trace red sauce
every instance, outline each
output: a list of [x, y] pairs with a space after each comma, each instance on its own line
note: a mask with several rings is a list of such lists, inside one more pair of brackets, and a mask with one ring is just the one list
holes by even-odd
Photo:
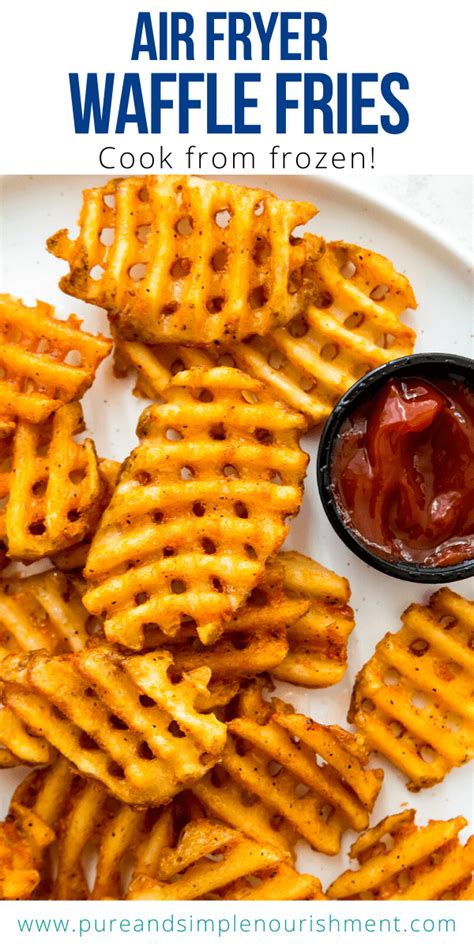
[[334, 449], [331, 471], [334, 494], [339, 513], [345, 523], [363, 544], [385, 559], [437, 566], [451, 565], [474, 557], [474, 391], [463, 382], [452, 379], [425, 381], [414, 377], [387, 383], [375, 398], [356, 409], [341, 430]]

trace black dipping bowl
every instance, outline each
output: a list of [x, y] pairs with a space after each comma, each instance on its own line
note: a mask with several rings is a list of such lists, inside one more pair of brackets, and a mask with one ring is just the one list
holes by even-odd
[[474, 575], [474, 558], [458, 563], [439, 567], [384, 559], [365, 546], [342, 520], [337, 508], [331, 482], [331, 467], [333, 448], [341, 427], [350, 414], [363, 403], [376, 395], [386, 382], [392, 379], [416, 377], [427, 380], [445, 378], [451, 378], [462, 381], [474, 389], [474, 361], [465, 357], [442, 353], [423, 353], [403, 357], [386, 364], [368, 373], [352, 386], [340, 399], [326, 423], [321, 435], [317, 461], [317, 477], [319, 492], [326, 515], [338, 535], [350, 550], [362, 560], [384, 574], [413, 582], [435, 584], [457, 581]]

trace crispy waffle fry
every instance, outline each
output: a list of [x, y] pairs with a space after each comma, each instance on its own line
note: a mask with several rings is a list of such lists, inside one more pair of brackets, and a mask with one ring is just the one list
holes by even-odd
[[430, 820], [426, 827], [416, 827], [415, 822], [415, 810], [409, 810], [403, 813], [387, 817], [376, 826], [361, 835], [351, 847], [350, 857], [359, 861], [360, 869], [346, 871], [330, 885], [326, 896], [336, 899], [417, 900], [463, 899], [472, 885], [471, 879], [474, 868], [474, 836], [463, 846], [458, 839], [458, 834], [468, 821], [461, 817], [443, 821]]
[[[362, 829], [368, 825], [368, 818], [377, 797], [383, 777], [382, 770], [366, 770], [367, 755], [363, 740], [336, 726], [322, 726], [301, 714], [294, 713], [293, 708], [274, 698], [270, 704], [262, 699], [260, 682], [254, 682], [244, 688], [240, 702], [239, 715], [228, 723], [230, 733], [219, 769], [193, 789], [193, 793], [200, 799], [212, 814], [239, 828], [245, 828], [246, 833], [258, 840], [269, 842], [269, 829], [276, 830], [280, 839], [279, 849], [288, 851], [288, 824], [316, 850], [330, 854], [338, 853], [344, 828]], [[267, 817], [256, 807], [253, 821], [253, 807], [248, 807], [249, 793], [251, 800], [260, 800], [267, 812]], [[245, 791], [246, 798], [235, 793], [233, 782]], [[323, 759], [324, 764], [317, 764], [316, 755]]]
[[44, 649], [51, 653], [77, 651], [85, 646], [87, 638], [87, 623], [88, 615], [81, 601], [82, 585], [79, 581], [56, 570], [49, 570], [24, 578], [12, 577], [0, 583], [0, 659], [9, 652], [21, 652]]
[[474, 756], [474, 708], [472, 696], [472, 678], [474, 670], [472, 643], [474, 624], [474, 604], [446, 588], [435, 592], [426, 608], [413, 603], [404, 613], [402, 630], [395, 634], [387, 634], [377, 646], [375, 653], [357, 676], [348, 717], [365, 736], [368, 746], [382, 753], [409, 778], [408, 789], [417, 790], [438, 783], [454, 767], [461, 766]]
[[102, 487], [99, 504], [89, 532], [80, 543], [61, 551], [51, 557], [55, 565], [66, 572], [82, 570], [86, 562], [92, 540], [103, 512], [110, 502], [117, 483], [121, 464], [115, 460], [100, 459], [98, 463], [100, 479]]
[[105, 187], [85, 191], [78, 238], [71, 241], [66, 230], [60, 231], [47, 240], [48, 251], [69, 262], [70, 272], [60, 280], [60, 287], [67, 293], [106, 308], [122, 336], [151, 343], [162, 342], [211, 344], [218, 340], [242, 339], [251, 332], [261, 334], [299, 314], [314, 292], [313, 265], [322, 252], [323, 240], [308, 234], [304, 240], [291, 238], [294, 227], [306, 223], [317, 209], [308, 202], [281, 201], [269, 192], [191, 177], [166, 175], [111, 180]]
[[142, 442], [125, 463], [117, 488], [91, 546], [85, 572], [91, 586], [83, 601], [92, 614], [106, 613], [105, 630], [108, 639], [134, 649], [142, 648], [148, 631], [157, 627], [167, 636], [176, 636], [183, 622], [194, 621], [201, 641], [208, 645], [222, 634], [224, 625], [263, 575], [265, 561], [279, 548], [288, 531], [286, 520], [298, 511], [308, 456], [299, 448], [297, 435], [305, 426], [303, 417], [271, 399], [261, 384], [234, 369], [223, 367], [207, 371], [198, 369], [177, 375], [169, 387], [166, 404], [153, 406], [142, 414], [138, 429]]
[[72, 315], [65, 321], [55, 318], [53, 307], [38, 301], [35, 307], [28, 307], [19, 300], [4, 294], [0, 294], [0, 424], [5, 426], [4, 433], [17, 418], [32, 423], [41, 423], [63, 404], [79, 399], [92, 383], [99, 364], [110, 353], [111, 341], [100, 335], [94, 336], [81, 330], [81, 321]]
[[89, 438], [82, 444], [75, 443], [74, 436], [85, 430], [80, 403], [74, 402], [59, 408], [52, 417], [41, 425], [32, 425], [27, 422], [19, 422], [14, 436], [12, 467], [5, 521], [9, 556], [26, 561], [31, 561], [53, 554], [82, 540], [96, 519], [100, 503], [102, 488], [94, 445]]
[[150, 347], [139, 342], [116, 339], [115, 372], [123, 377], [131, 366], [137, 370], [136, 394], [152, 397], [160, 396], [174, 372], [197, 365], [208, 366], [223, 362], [237, 367], [264, 382], [275, 396], [306, 415], [310, 423], [317, 424], [325, 420], [340, 397], [364, 373], [390, 360], [413, 352], [415, 332], [399, 318], [406, 308], [415, 308], [416, 302], [408, 279], [397, 272], [386, 258], [357, 246], [340, 242], [329, 244], [315, 266], [316, 298], [303, 315], [296, 316], [286, 327], [269, 332], [263, 339], [256, 336], [231, 347], [221, 338], [221, 348], [208, 351], [171, 346]]
[[[208, 820], [194, 820], [185, 827], [175, 848], [164, 849], [159, 860], [155, 879], [145, 875], [135, 877], [131, 884], [128, 895], [128, 899], [167, 900], [185, 900], [206, 898], [237, 899], [259, 898], [264, 899], [311, 899], [322, 898], [319, 880], [307, 875], [300, 875], [291, 867], [282, 863], [279, 853], [255, 843], [236, 830]], [[252, 887], [250, 880], [257, 885], [258, 889]]]
[[51, 749], [45, 740], [31, 733], [25, 725], [12, 710], [1, 705], [0, 710], [0, 769], [14, 767], [24, 763], [31, 766], [50, 763], [51, 757]]
[[54, 834], [40, 818], [16, 804], [12, 810], [10, 818], [0, 824], [0, 899], [17, 900], [28, 899], [36, 888], [40, 880], [39, 868], [43, 851], [52, 841]]
[[8, 547], [6, 535], [6, 509], [11, 481], [12, 453], [12, 438], [0, 438], [0, 572], [7, 566], [9, 561], [7, 549]]
[[173, 684], [172, 656], [158, 651], [126, 659], [109, 646], [98, 646], [75, 653], [53, 657], [40, 653], [6, 656], [2, 666], [5, 705], [35, 733], [45, 738], [76, 766], [80, 772], [103, 783], [113, 795], [127, 803], [159, 805], [166, 802], [187, 785], [197, 780], [220, 758], [225, 741], [226, 727], [212, 714], [204, 715], [195, 710], [196, 697], [201, 693], [205, 694], [210, 672], [205, 668], [198, 669]]

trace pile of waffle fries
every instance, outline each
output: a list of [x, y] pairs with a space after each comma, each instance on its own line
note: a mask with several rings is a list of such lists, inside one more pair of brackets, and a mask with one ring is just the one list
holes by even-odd
[[[370, 755], [379, 751], [408, 778], [411, 791], [429, 787], [474, 756], [474, 712], [472, 704], [474, 605], [447, 588], [405, 610], [401, 632], [384, 636], [356, 680], [347, 719], [354, 729], [320, 723], [271, 694], [277, 681], [319, 690], [339, 683], [347, 670], [347, 643], [354, 626], [348, 581], [299, 552], [281, 550], [302, 499], [308, 457], [298, 443], [305, 430], [327, 418], [341, 395], [365, 372], [413, 350], [415, 335], [400, 316], [416, 305], [410, 282], [373, 251], [293, 231], [317, 212], [313, 204], [278, 199], [267, 191], [174, 175], [118, 180], [85, 192], [76, 240], [63, 230], [48, 239], [48, 250], [70, 265], [59, 286], [67, 293], [108, 311], [112, 339], [85, 334], [76, 315], [62, 321], [45, 302], [31, 308], [9, 295], [0, 296], [0, 767], [29, 767], [0, 826], [0, 899], [271, 900], [473, 898], [474, 836], [464, 845], [458, 838], [467, 821], [461, 816], [417, 826], [413, 809], [369, 826], [385, 772]], [[139, 417], [137, 446], [123, 463], [97, 457], [79, 401], [113, 347], [116, 376], [136, 373], [135, 394], [153, 401]], [[336, 856], [349, 832], [360, 834], [349, 850], [359, 867], [345, 870], [324, 893], [319, 878], [297, 870], [296, 847], [301, 840], [318, 853]]]

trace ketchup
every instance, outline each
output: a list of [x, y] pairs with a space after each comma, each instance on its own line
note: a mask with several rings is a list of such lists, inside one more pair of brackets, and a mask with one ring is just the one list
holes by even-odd
[[385, 559], [437, 566], [451, 565], [474, 557], [474, 391], [465, 383], [451, 378], [427, 381], [415, 377], [389, 381], [375, 398], [357, 408], [342, 427], [334, 448], [331, 470], [332, 485], [339, 514], [346, 525], [366, 547]]

